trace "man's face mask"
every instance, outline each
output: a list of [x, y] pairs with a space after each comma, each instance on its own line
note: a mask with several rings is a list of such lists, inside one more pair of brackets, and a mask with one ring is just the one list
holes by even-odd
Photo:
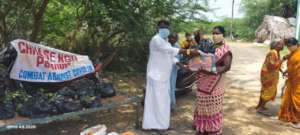
[[220, 43], [224, 41], [224, 37], [223, 34], [213, 34], [213, 40], [215, 44]]
[[162, 38], [167, 39], [170, 34], [170, 30], [167, 28], [160, 28], [159, 30], [159, 34]]

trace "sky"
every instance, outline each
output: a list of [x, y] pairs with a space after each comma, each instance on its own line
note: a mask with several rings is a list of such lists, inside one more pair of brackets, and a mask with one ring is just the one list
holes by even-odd
[[[212, 10], [213, 8], [213, 12], [206, 13], [206, 15], [210, 21], [216, 21], [221, 20], [225, 17], [231, 17], [231, 14], [232, 0], [209, 0], [209, 6]], [[244, 16], [244, 15], [241, 9], [241, 0], [235, 0], [235, 6], [234, 15], [236, 18], [240, 18]]]

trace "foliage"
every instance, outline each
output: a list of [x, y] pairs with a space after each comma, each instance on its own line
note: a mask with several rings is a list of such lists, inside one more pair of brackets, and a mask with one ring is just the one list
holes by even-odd
[[[255, 34], [253, 34], [255, 31], [256, 30], [248, 26], [248, 21], [247, 23], [246, 19], [241, 18], [243, 19], [234, 19], [233, 35], [234, 35], [236, 39], [251, 40], [253, 40], [255, 38]], [[222, 21], [213, 23], [214, 26], [219, 25], [224, 26], [227, 31], [227, 36], [229, 36], [229, 31], [231, 27], [231, 20], [230, 18], [226, 18]]]
[[[224, 27], [226, 31], [226, 36], [229, 36], [230, 32], [231, 24], [231, 18], [224, 18], [223, 20], [214, 22], [204, 21], [200, 21], [202, 22], [197, 21], [191, 22], [187, 24], [186, 23], [182, 24], [181, 23], [182, 27], [185, 27], [184, 32], [192, 32], [197, 30], [201, 30], [202, 32], [203, 33], [207, 35], [211, 34], [212, 30], [215, 26], [224, 26]], [[234, 19], [234, 27], [233, 32], [236, 39], [249, 40], [253, 40], [255, 35], [251, 34], [254, 33], [255, 29], [253, 29], [247, 26], [248, 25], [245, 19], [241, 18], [237, 18], [239, 19]]]
[[95, 61], [99, 60], [105, 63], [108, 69], [118, 71], [126, 71], [145, 70], [148, 49], [147, 46], [149, 41], [156, 31], [156, 24], [158, 20], [163, 19], [170, 20], [174, 31], [179, 32], [186, 28], [183, 24], [195, 19], [203, 17], [203, 12], [208, 11], [207, 4], [207, 0], [74, 0], [70, 1], [60, 0], [0, 0], [0, 43], [1, 47], [7, 46], [12, 39], [20, 38], [42, 43], [54, 47], [68, 51], [83, 54], [87, 54]]

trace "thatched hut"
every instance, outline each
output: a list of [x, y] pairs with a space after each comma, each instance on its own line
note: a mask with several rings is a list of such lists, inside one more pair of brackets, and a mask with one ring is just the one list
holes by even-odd
[[286, 38], [295, 37], [295, 27], [290, 24], [289, 20], [281, 17], [276, 16], [272, 16], [266, 15], [261, 25], [257, 28], [256, 33], [256, 38], [257, 42], [265, 42], [266, 40], [270, 40], [278, 38], [282, 38], [280, 39]]

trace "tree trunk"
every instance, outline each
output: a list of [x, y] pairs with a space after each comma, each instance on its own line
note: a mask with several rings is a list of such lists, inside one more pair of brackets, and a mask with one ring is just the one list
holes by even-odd
[[1, 49], [3, 49], [6, 45], [7, 47], [7, 45], [9, 41], [8, 40], [8, 36], [6, 22], [6, 18], [5, 17], [3, 18], [1, 17], [0, 27], [1, 37], [2, 38]]
[[0, 11], [0, 32], [2, 40], [1, 42], [0, 40], [1, 47], [0, 45], [1, 49], [7, 46], [8, 46], [9, 42], [9, 32], [6, 20], [6, 18], [9, 13], [12, 9], [12, 5], [14, 5], [16, 1], [15, 0], [11, 0], [10, 3], [7, 8], [3, 10], [5, 11]]
[[38, 10], [39, 11], [33, 10], [33, 27], [30, 39], [33, 42], [38, 42], [38, 36], [41, 31], [43, 21], [43, 17], [46, 10], [47, 6], [49, 2], [49, 0], [43, 0], [42, 4], [41, 5]]
[[82, 25], [82, 23], [80, 19], [78, 18], [77, 17], [75, 30], [73, 30], [70, 34], [69, 41], [70, 45], [68, 49], [70, 51], [71, 51], [75, 48], [76, 44], [76, 37], [77, 33], [80, 29]]
[[114, 58], [117, 54], [117, 50], [114, 50], [108, 57], [104, 59], [102, 69], [103, 70], [112, 62]]
[[76, 43], [76, 37], [79, 30], [80, 32], [80, 28], [82, 27], [84, 18], [85, 18], [88, 13], [89, 9], [88, 7], [85, 8], [83, 13], [81, 14], [79, 13], [80, 7], [83, 6], [87, 6], [88, 1], [86, 1], [82, 0], [81, 5], [81, 6], [78, 6], [77, 10], [76, 8], [76, 23], [75, 30], [73, 30], [70, 34], [69, 40], [70, 46], [69, 45], [68, 50], [71, 50], [69, 51], [73, 50], [74, 47], [75, 49]]

